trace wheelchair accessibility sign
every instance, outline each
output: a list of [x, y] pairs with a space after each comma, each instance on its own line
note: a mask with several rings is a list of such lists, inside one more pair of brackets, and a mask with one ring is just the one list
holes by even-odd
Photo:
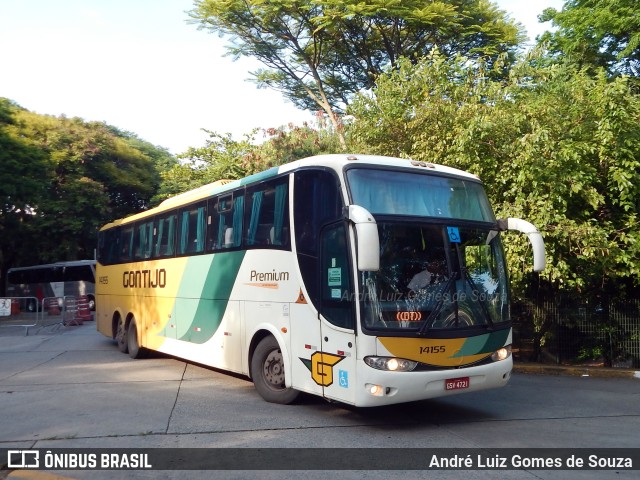
[[348, 388], [349, 386], [348, 376], [348, 372], [343, 370], [339, 370], [339, 386], [343, 388]]

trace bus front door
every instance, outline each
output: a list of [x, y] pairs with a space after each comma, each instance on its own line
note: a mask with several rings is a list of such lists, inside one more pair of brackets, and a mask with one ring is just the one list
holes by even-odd
[[321, 309], [320, 316], [321, 350], [314, 364], [314, 380], [322, 385], [324, 397], [354, 404], [355, 397], [354, 390], [355, 386], [356, 346], [354, 329], [355, 323], [354, 306], [356, 302], [353, 295], [349, 250], [349, 243], [347, 239], [347, 229], [344, 222], [337, 222], [323, 229], [321, 236]]
[[355, 384], [356, 348], [355, 336], [353, 331], [340, 330], [323, 319], [321, 324], [322, 332], [322, 353], [317, 363], [315, 372], [318, 380], [323, 385], [323, 395], [327, 398], [353, 404], [355, 400], [354, 390]]

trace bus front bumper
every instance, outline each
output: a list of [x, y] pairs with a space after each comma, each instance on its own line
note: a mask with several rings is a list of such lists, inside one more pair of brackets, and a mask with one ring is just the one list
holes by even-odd
[[356, 386], [355, 405], [362, 407], [380, 406], [415, 401], [483, 390], [501, 387], [506, 385], [510, 378], [513, 365], [512, 356], [504, 360], [484, 365], [455, 369], [427, 371], [401, 372], [394, 372], [377, 370], [370, 367], [361, 361], [357, 362], [358, 367], [358, 381]]

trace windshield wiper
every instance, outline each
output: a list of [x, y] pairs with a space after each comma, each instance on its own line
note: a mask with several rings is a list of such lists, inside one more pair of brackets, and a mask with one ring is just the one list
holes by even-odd
[[[488, 330], [493, 330], [494, 326], [493, 322], [491, 318], [491, 315], [484, 301], [478, 299], [478, 301], [485, 316], [486, 321], [487, 325], [486, 326]], [[464, 275], [464, 280], [471, 286], [473, 291], [477, 298], [482, 298], [480, 291], [470, 275], [465, 268]]]
[[435, 320], [437, 316], [441, 311], [446, 297], [445, 293], [450, 290], [452, 286], [456, 280], [457, 274], [452, 274], [444, 285], [438, 295], [439, 299], [422, 326], [417, 333], [419, 335], [425, 335], [431, 327]]

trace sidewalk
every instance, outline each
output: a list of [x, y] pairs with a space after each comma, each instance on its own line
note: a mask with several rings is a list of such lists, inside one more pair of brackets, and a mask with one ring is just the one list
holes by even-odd
[[519, 373], [553, 375], [586, 376], [605, 378], [633, 378], [640, 379], [640, 370], [617, 368], [613, 368], [586, 366], [572, 366], [552, 365], [518, 362], [514, 364], [514, 371]]

